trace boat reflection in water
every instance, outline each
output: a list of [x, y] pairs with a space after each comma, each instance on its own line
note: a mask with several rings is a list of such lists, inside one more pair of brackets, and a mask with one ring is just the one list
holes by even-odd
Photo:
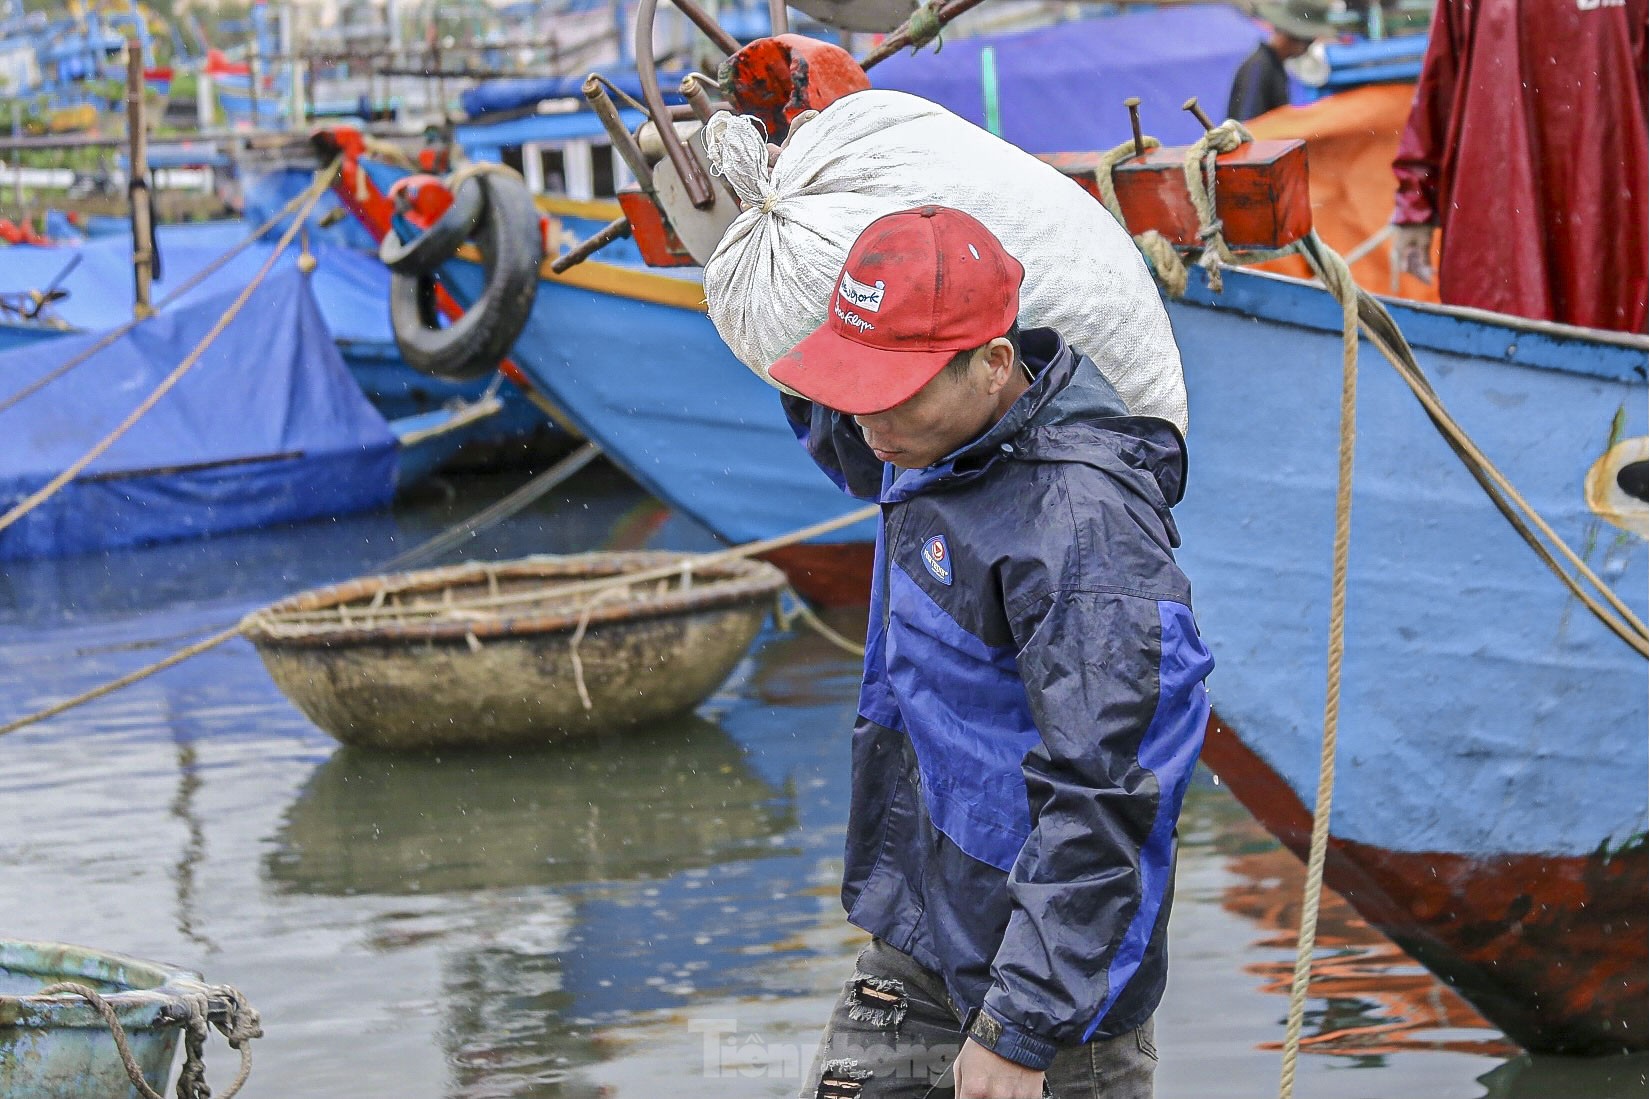
[[[651, 893], [646, 883], [685, 880], [753, 858], [772, 858], [777, 841], [797, 825], [794, 793], [771, 786], [752, 769], [742, 748], [714, 723], [693, 715], [634, 733], [538, 754], [409, 757], [341, 749], [319, 767], [288, 810], [265, 863], [265, 874], [278, 891], [335, 896], [373, 894], [408, 898], [407, 911], [382, 919], [367, 937], [371, 949], [387, 953], [445, 938], [453, 948], [441, 954], [440, 1036], [451, 1071], [450, 1096], [524, 1094], [548, 1086], [558, 1095], [579, 1093], [575, 1072], [606, 1054], [574, 1009], [588, 1000], [585, 977], [568, 974], [569, 960], [589, 952], [584, 925], [598, 919], [610, 925], [593, 932], [629, 941], [628, 961], [601, 948], [610, 985], [640, 989], [659, 982], [652, 944], [657, 909], [602, 905], [601, 894], [625, 886]], [[445, 904], [428, 911], [416, 898], [465, 894], [461, 914]], [[708, 963], [678, 960], [670, 970], [681, 981]]]
[[694, 714], [635, 733], [538, 754], [406, 756], [341, 749], [319, 767], [289, 810], [267, 862], [268, 876], [279, 888], [330, 895], [448, 893], [648, 878], [772, 852], [769, 837], [785, 833], [795, 822], [794, 800], [763, 782], [750, 768], [744, 753], [719, 727]]

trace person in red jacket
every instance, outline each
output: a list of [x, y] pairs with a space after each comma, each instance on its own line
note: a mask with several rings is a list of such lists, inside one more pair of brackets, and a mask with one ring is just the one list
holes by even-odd
[[1438, 0], [1413, 109], [1394, 161], [1398, 258], [1404, 269], [1429, 280], [1432, 232], [1441, 232], [1438, 289], [1445, 303], [1591, 327], [1643, 333], [1649, 320], [1649, 0]]

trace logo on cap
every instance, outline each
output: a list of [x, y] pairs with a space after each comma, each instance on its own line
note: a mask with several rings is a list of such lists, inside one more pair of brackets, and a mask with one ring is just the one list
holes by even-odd
[[923, 563], [931, 575], [942, 584], [949, 586], [953, 581], [953, 570], [949, 560], [948, 547], [944, 535], [937, 535], [925, 541], [921, 553]]
[[858, 282], [844, 270], [839, 290], [840, 296], [851, 305], [868, 312], [879, 312], [884, 297], [885, 281], [879, 280], [872, 285]]

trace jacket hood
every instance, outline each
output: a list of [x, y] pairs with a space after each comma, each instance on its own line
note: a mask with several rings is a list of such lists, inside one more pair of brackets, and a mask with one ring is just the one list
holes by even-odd
[[1051, 328], [1025, 330], [1021, 335], [1022, 358], [1036, 379], [995, 426], [932, 467], [898, 473], [882, 497], [888, 503], [975, 478], [996, 461], [1016, 459], [1081, 462], [1103, 470], [1151, 496], [1164, 512], [1182, 499], [1186, 478], [1185, 442], [1171, 421], [1133, 415], [1090, 358], [1075, 351]]

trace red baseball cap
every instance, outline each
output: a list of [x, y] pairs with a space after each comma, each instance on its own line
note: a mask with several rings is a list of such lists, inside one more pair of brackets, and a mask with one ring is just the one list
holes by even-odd
[[1017, 319], [1023, 268], [980, 221], [957, 209], [930, 205], [886, 215], [870, 224], [857, 238], [834, 288], [826, 322], [771, 367], [770, 377], [813, 401], [846, 414], [861, 415], [884, 411], [905, 401], [933, 379], [956, 353], [973, 349], [1007, 333]]

